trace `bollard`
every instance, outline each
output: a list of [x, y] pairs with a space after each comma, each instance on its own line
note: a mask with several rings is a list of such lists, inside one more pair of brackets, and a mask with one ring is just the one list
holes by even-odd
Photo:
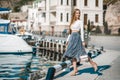
[[101, 51], [97, 49], [98, 56], [100, 53], [101, 55]]
[[101, 52], [103, 49], [100, 48], [100, 50], [98, 49], [93, 50], [89, 50], [88, 55], [90, 58], [94, 58], [102, 53]]
[[88, 57], [92, 58], [92, 54], [90, 50], [88, 53]]
[[33, 52], [34, 57], [35, 56], [37, 52], [37, 50], [35, 46], [32, 48]]
[[103, 51], [104, 51], [104, 47], [102, 45], [100, 50]]
[[55, 72], [55, 68], [54, 67], [50, 67], [48, 70], [48, 72], [45, 80], [53, 80]]
[[67, 67], [71, 66], [71, 61], [70, 60], [68, 61], [62, 62], [62, 63], [49, 68], [47, 74], [46, 79], [44, 80], [53, 80], [54, 78], [55, 73], [60, 71], [64, 69], [65, 68], [69, 68]]

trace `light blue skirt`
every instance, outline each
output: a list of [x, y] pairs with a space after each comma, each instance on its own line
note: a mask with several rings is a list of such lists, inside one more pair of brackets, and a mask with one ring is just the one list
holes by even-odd
[[78, 32], [74, 32], [70, 34], [72, 35], [70, 36], [67, 48], [64, 54], [63, 53], [63, 58], [73, 59], [73, 58], [77, 59], [78, 62], [80, 59], [81, 54], [82, 55], [86, 55], [87, 54], [84, 47], [83, 47], [80, 35]]

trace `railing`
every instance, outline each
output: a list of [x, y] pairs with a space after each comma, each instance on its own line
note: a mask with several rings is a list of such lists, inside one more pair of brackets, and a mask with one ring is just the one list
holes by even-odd
[[[40, 49], [42, 50], [40, 51], [43, 51], [41, 55], [43, 58], [43, 56], [47, 58], [48, 59], [56, 61], [61, 61], [61, 63], [53, 66], [51, 67], [49, 67], [46, 77], [44, 77], [44, 80], [53, 80], [54, 78], [55, 73], [56, 73], [64, 69], [69, 68], [70, 68], [71, 64], [71, 60], [66, 59], [64, 60], [62, 59], [63, 53], [64, 53], [66, 48], [65, 47], [65, 41], [63, 40], [56, 39], [56, 40], [48, 38], [43, 38], [45, 39], [40, 39], [42, 40], [38, 41], [38, 46], [37, 44], [35, 48]], [[79, 57], [82, 59], [80, 60], [88, 60], [88, 55], [90, 58], [94, 58], [101, 54], [102, 54], [103, 50], [104, 52], [104, 48], [103, 46], [99, 49], [95, 49], [94, 46], [95, 48], [94, 44], [91, 48], [90, 46], [90, 49], [87, 55]], [[30, 79], [33, 79], [33, 76], [30, 76]], [[36, 74], [35, 72], [34, 74]]]
[[68, 33], [62, 32], [51, 32], [53, 31], [45, 32], [35, 31], [31, 32], [36, 35], [39, 35], [44, 36], [42, 35], [47, 36], [60, 37], [67, 37], [68, 35]]

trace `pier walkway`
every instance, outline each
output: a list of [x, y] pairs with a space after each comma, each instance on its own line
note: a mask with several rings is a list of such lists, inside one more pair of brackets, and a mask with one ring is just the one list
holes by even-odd
[[[93, 61], [95, 61], [98, 65], [98, 71], [96, 72], [95, 73], [93, 69], [90, 64], [90, 63], [83, 61], [81, 63], [78, 67], [78, 74], [75, 76], [70, 76], [70, 75], [72, 71], [72, 69], [69, 70], [71, 71], [62, 71], [55, 73], [54, 80], [120, 80], [120, 68], [119, 70], [120, 66], [120, 52], [118, 48], [120, 47], [115, 47], [117, 48], [117, 50], [113, 48], [115, 48], [114, 45], [113, 47], [111, 42], [107, 42], [110, 43], [112, 49], [108, 49], [106, 50], [105, 48], [105, 52], [101, 52], [103, 53], [98, 56], [94, 58], [93, 57]], [[57, 38], [57, 39], [58, 39], [66, 40], [66, 38]], [[55, 37], [51, 37], [52, 39], [56, 39]], [[39, 80], [45, 80], [45, 78], [41, 79]], [[107, 45], [106, 48], [108, 47]]]
[[119, 70], [120, 66], [120, 52], [118, 51], [110, 50], [106, 50], [106, 52], [104, 52], [92, 60], [95, 61], [98, 65], [98, 71], [96, 72], [94, 72], [92, 67], [91, 66], [88, 62], [81, 62], [81, 64], [78, 68], [78, 70], [79, 70], [77, 75], [75, 76], [70, 76], [70, 75], [72, 71], [73, 70], [67, 71], [69, 72], [65, 71], [62, 71], [55, 74], [54, 80], [120, 80], [120, 68]]

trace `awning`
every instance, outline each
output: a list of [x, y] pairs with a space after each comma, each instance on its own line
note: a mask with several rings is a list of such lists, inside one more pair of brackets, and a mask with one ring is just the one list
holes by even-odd
[[7, 8], [0, 8], [0, 14], [6, 13], [10, 13], [11, 11], [11, 9]]

